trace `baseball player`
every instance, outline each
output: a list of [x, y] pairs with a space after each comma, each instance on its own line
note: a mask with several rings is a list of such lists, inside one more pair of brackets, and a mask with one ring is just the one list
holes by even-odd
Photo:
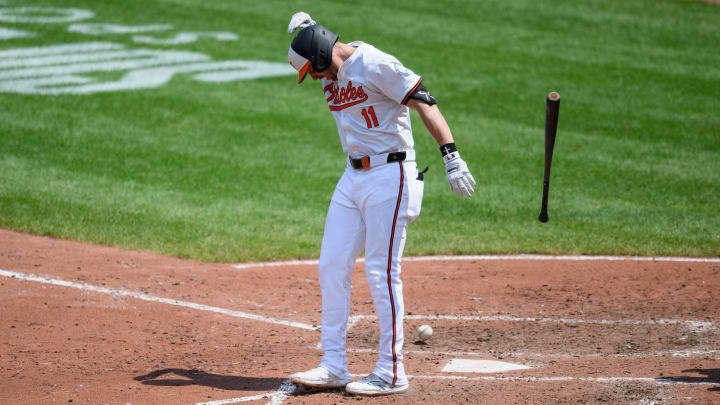
[[[456, 148], [450, 130], [433, 97], [422, 84], [423, 79], [393, 57], [364, 42], [341, 43], [331, 30], [314, 22], [308, 14], [301, 12], [293, 15], [287, 32], [292, 33], [299, 29], [288, 51], [289, 62], [299, 72], [298, 84], [309, 74], [313, 80], [321, 80], [323, 92], [336, 123], [343, 151], [347, 156], [347, 166], [334, 191], [327, 214], [319, 264], [319, 279], [322, 295], [322, 347], [324, 354], [318, 368], [290, 376], [292, 383], [315, 388], [344, 388], [350, 394], [381, 395], [405, 392], [409, 388], [402, 357], [404, 308], [400, 264], [408, 226], [420, 214], [424, 183], [416, 164], [409, 108], [418, 112], [425, 126], [440, 146], [450, 187], [461, 197], [472, 195], [475, 181]], [[346, 348], [347, 323], [350, 311], [351, 275], [354, 263], [364, 247], [365, 253], [365, 271], [380, 326], [379, 356], [375, 369], [366, 377], [352, 383], [348, 370]]]

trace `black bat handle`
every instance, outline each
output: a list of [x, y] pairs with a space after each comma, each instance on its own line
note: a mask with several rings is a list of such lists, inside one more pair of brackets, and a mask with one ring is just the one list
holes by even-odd
[[549, 189], [549, 181], [543, 181], [543, 193], [542, 198], [541, 211], [539, 215], [538, 220], [543, 223], [547, 222], [549, 220], [547, 210], [547, 205]]

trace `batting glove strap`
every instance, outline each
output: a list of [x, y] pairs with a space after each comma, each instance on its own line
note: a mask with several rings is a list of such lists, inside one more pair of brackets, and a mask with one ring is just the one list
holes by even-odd
[[[457, 152], [457, 149], [455, 143], [449, 143], [442, 145], [440, 148], [441, 153], [444, 158], [449, 155], [450, 155], [454, 152]], [[446, 161], [447, 163], [447, 158]]]
[[446, 173], [449, 184], [452, 190], [460, 197], [470, 197], [474, 192], [474, 187], [476, 183], [465, 162], [460, 156], [459, 152], [455, 151], [444, 154], [443, 158], [445, 162]]

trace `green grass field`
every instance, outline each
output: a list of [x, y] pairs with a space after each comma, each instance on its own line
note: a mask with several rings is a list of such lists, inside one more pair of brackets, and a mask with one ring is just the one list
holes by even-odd
[[[362, 40], [394, 55], [423, 77], [452, 128], [458, 147], [478, 182], [476, 196], [461, 200], [448, 187], [439, 150], [416, 114], [412, 115], [419, 166], [429, 165], [422, 216], [411, 227], [405, 254], [551, 253], [720, 256], [720, 5], [680, 0], [612, 0], [415, 1], [389, 2], [186, 0], [101, 2], [86, 0], [41, 2], [8, 0], [0, 4], [0, 27], [35, 35], [0, 40], [0, 52], [21, 48], [92, 42], [116, 43], [125, 48], [200, 52], [215, 61], [247, 60], [285, 63], [291, 37], [285, 31], [292, 12], [303, 10], [340, 34], [340, 41]], [[165, 84], [146, 89], [59, 95], [0, 93], [0, 227], [56, 237], [159, 252], [181, 257], [222, 262], [317, 257], [329, 198], [345, 164], [334, 121], [325, 104], [320, 83], [307, 80], [298, 87], [293, 75], [224, 82], [199, 81], [186, 74], [177, 74]], [[550, 194], [550, 223], [537, 222], [542, 184], [545, 95], [553, 89], [563, 95]], [[128, 26], [171, 24], [172, 28], [153, 32], [91, 35], [69, 30], [70, 25], [100, 23]], [[136, 43], [134, 34], [170, 39], [180, 32], [231, 32], [238, 40], [224, 41], [202, 36], [192, 42], [167, 45]], [[53, 17], [59, 13], [42, 7], [92, 10], [93, 18], [70, 22], [33, 22], [28, 16]], [[111, 70], [75, 74], [85, 80], [114, 81], [128, 71]], [[0, 59], [0, 84], [12, 84], [12, 68]], [[35, 11], [16, 11], [20, 6], [40, 8]]]

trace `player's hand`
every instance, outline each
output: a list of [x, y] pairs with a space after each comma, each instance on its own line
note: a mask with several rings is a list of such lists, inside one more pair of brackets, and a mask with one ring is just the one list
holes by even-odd
[[311, 25], [316, 25], [315, 21], [310, 17], [310, 15], [304, 12], [296, 12], [291, 18], [288, 28], [288, 33], [291, 34], [297, 29], [299, 28], [301, 29]]
[[446, 173], [451, 189], [460, 197], [470, 197], [474, 192], [474, 187], [476, 183], [465, 162], [456, 152], [444, 156], [445, 161]]

